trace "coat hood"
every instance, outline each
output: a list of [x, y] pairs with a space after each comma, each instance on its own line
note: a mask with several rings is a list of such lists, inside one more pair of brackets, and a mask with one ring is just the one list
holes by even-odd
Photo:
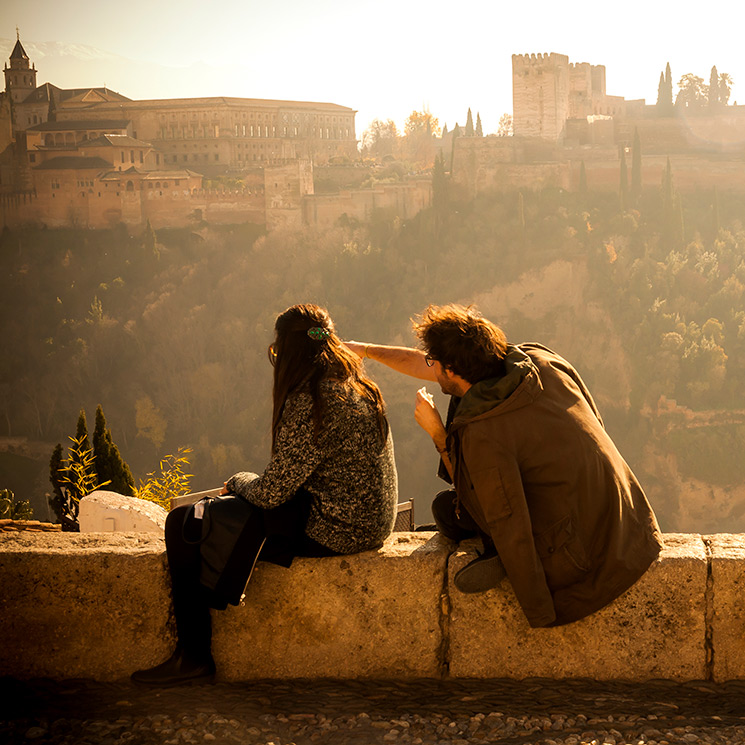
[[480, 381], [472, 386], [459, 401], [453, 420], [454, 427], [487, 413], [509, 402], [509, 407], [528, 405], [542, 389], [537, 368], [528, 355], [517, 346], [509, 345], [504, 359], [506, 372], [504, 376]]

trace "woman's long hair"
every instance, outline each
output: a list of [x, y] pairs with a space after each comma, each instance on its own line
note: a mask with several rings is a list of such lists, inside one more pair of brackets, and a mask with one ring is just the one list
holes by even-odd
[[383, 439], [387, 438], [388, 426], [383, 399], [377, 385], [364, 374], [360, 359], [347, 349], [336, 334], [332, 320], [325, 309], [313, 304], [299, 304], [291, 307], [278, 316], [275, 325], [276, 336], [270, 351], [274, 364], [272, 435], [272, 450], [276, 447], [277, 435], [287, 397], [296, 390], [303, 388], [311, 395], [313, 402], [313, 415], [316, 438], [321, 430], [325, 404], [320, 393], [320, 385], [323, 380], [331, 378], [344, 382], [364, 399], [375, 412]]

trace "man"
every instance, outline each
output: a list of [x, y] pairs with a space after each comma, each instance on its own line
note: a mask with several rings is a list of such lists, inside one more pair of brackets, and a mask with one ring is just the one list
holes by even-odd
[[499, 584], [505, 572], [532, 627], [554, 626], [576, 621], [604, 607], [634, 584], [655, 560], [662, 545], [660, 530], [643, 490], [605, 430], [594, 401], [577, 372], [566, 360], [539, 344], [509, 345], [502, 330], [469, 306], [430, 306], [413, 325], [423, 350], [350, 342], [346, 345], [360, 357], [374, 359], [410, 376], [438, 383], [451, 400], [445, 426], [426, 388], [417, 391], [416, 419], [432, 438], [454, 490], [438, 493], [432, 508], [439, 530], [455, 540], [478, 533], [484, 542], [484, 553], [456, 574], [455, 583], [464, 592], [482, 591]]

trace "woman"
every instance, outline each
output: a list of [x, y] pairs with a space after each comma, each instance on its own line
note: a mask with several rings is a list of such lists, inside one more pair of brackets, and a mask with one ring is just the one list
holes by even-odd
[[[276, 319], [274, 342], [268, 350], [274, 369], [271, 459], [262, 476], [240, 471], [226, 482], [221, 494], [234, 494], [255, 507], [246, 530], [242, 532], [233, 554], [242, 570], [240, 590], [244, 587], [257, 552], [261, 559], [289, 566], [294, 556], [322, 557], [354, 553], [379, 547], [392, 530], [397, 499], [397, 484], [392, 441], [379, 388], [363, 373], [360, 360], [343, 345], [326, 310], [313, 304], [292, 306]], [[172, 580], [178, 640], [176, 652], [163, 664], [133, 673], [132, 681], [150, 685], [170, 685], [212, 678], [216, 669], [212, 658], [210, 607], [223, 608], [233, 600], [199, 582], [203, 563], [198, 542], [203, 528], [192, 507], [180, 507], [169, 513], [164, 534]]]

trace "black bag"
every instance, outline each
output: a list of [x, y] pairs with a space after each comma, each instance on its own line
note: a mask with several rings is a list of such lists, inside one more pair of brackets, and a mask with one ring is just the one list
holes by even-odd
[[[212, 591], [212, 608], [224, 609], [228, 603], [237, 606], [240, 602], [266, 539], [260, 511], [245, 500], [235, 495], [206, 497], [200, 501], [204, 508], [202, 519], [201, 536], [198, 540], [188, 542], [200, 544], [201, 563], [199, 580], [202, 585]], [[187, 513], [187, 519], [193, 517], [193, 509]]]

